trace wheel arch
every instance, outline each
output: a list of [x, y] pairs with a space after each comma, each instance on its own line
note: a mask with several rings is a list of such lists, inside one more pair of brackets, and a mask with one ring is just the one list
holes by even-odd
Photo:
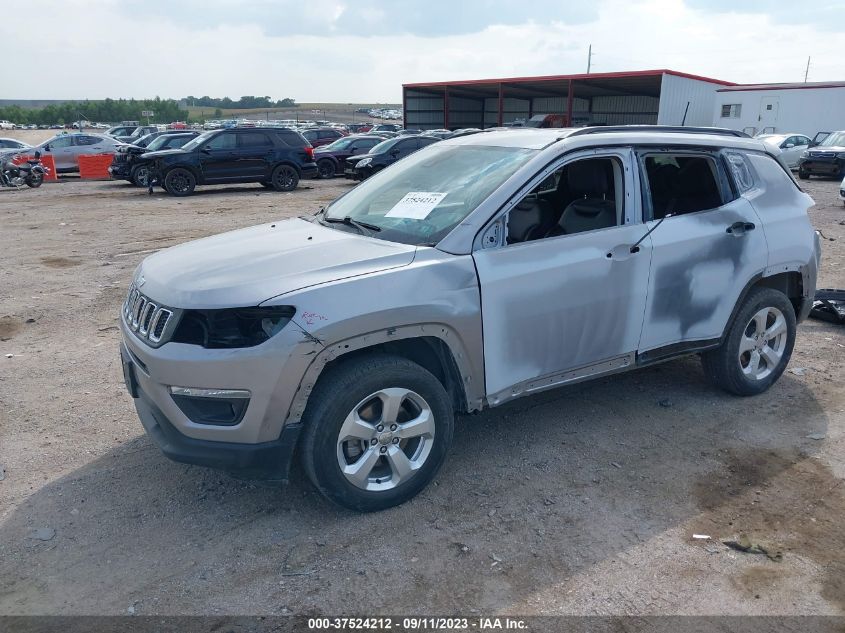
[[301, 420], [310, 395], [318, 381], [330, 367], [374, 354], [385, 353], [406, 358], [428, 370], [439, 380], [449, 394], [455, 411], [466, 412], [481, 410], [483, 402], [483, 377], [473, 377], [469, 366], [467, 353], [456, 334], [448, 326], [441, 324], [421, 324], [391, 328], [343, 340], [326, 346], [318, 353], [305, 372], [289, 409], [285, 425], [298, 424]]
[[803, 305], [806, 298], [804, 294], [804, 271], [797, 270], [785, 270], [781, 272], [766, 276], [761, 273], [755, 276], [748, 282], [738, 298], [722, 333], [721, 340], [724, 341], [728, 331], [733, 323], [736, 316], [751, 291], [756, 288], [769, 288], [780, 291], [787, 296], [794, 308], [796, 317], [800, 320]]
[[295, 169], [299, 177], [301, 178], [301, 168], [293, 161], [289, 159], [285, 158], [276, 162], [272, 164], [270, 171], [270, 175], [279, 167], [284, 165], [289, 166]]

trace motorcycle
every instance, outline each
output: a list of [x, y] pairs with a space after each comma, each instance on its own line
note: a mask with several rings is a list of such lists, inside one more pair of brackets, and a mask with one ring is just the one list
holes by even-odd
[[0, 187], [11, 187], [18, 188], [25, 185], [34, 188], [40, 187], [48, 170], [40, 163], [40, 152], [36, 152], [33, 159], [27, 159], [25, 163], [15, 164], [12, 159], [18, 157], [0, 159]]

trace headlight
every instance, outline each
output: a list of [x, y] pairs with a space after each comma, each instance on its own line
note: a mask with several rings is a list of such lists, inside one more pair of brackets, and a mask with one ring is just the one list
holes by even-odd
[[359, 167], [364, 167], [368, 165], [372, 162], [372, 158], [364, 158], [356, 164], [356, 167], [361, 168]]
[[287, 325], [295, 313], [295, 308], [288, 306], [275, 306], [226, 309], [194, 310], [185, 310], [171, 340], [175, 342], [198, 345], [210, 349], [243, 348], [259, 345], [278, 333]]
[[809, 152], [805, 150], [801, 153], [800, 158], [806, 158], [809, 156]]

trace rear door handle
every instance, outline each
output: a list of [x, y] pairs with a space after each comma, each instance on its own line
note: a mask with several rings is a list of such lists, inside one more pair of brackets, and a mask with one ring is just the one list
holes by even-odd
[[741, 235], [748, 231], [754, 230], [756, 228], [755, 223], [738, 221], [729, 226], [726, 230], [727, 233]]

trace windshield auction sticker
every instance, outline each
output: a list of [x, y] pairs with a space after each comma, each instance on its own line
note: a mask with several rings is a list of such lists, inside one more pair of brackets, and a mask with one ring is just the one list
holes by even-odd
[[425, 219], [431, 212], [443, 199], [448, 194], [444, 192], [409, 192], [391, 208], [391, 210], [385, 214], [385, 217], [393, 217], [417, 219]]

